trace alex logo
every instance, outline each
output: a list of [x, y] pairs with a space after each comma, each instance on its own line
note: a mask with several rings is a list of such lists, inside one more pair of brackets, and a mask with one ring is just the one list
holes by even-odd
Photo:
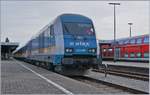
[[85, 47], [89, 46], [89, 43], [87, 42], [70, 42], [69, 45], [72, 46], [85, 46]]

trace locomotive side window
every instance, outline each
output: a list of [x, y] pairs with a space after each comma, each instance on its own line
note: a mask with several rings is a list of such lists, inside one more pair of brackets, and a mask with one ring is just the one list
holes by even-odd
[[51, 25], [50, 28], [50, 40], [51, 38], [50, 42], [51, 40], [51, 45], [55, 45], [55, 40], [54, 29], [54, 25]]
[[144, 58], [149, 58], [149, 53], [145, 52], [147, 53], [144, 53]]
[[137, 54], [138, 59], [140, 56], [141, 58], [141, 53], [140, 52], [138, 53]]
[[136, 43], [139, 44], [143, 43], [142, 42], [142, 39], [140, 38], [138, 38]]
[[149, 37], [145, 37], [144, 39], [144, 43], [149, 43]]
[[53, 36], [54, 36], [54, 26], [52, 24], [50, 27], [50, 35]]

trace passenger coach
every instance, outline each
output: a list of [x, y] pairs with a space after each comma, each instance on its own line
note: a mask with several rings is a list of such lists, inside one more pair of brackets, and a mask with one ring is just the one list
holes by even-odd
[[[140, 35], [142, 36], [138, 36], [129, 38], [125, 38], [116, 40], [115, 51], [115, 57], [116, 55], [115, 59], [118, 60], [133, 61], [138, 61], [149, 62], [149, 35]], [[100, 45], [101, 49], [100, 52], [101, 50], [103, 60], [107, 60], [105, 59], [109, 60], [107, 59], [112, 60], [114, 57], [114, 48], [113, 41], [112, 39], [111, 43], [107, 43], [102, 45]]]
[[97, 59], [99, 59], [99, 56], [97, 56], [97, 46], [95, 30], [93, 24], [92, 20], [89, 18], [81, 15], [75, 14], [65, 14], [58, 16], [52, 23], [47, 25], [33, 38], [23, 47], [20, 49], [15, 53], [15, 57], [34, 64], [40, 66], [56, 71], [63, 74], [69, 75], [71, 74], [76, 75], [81, 74], [81, 75], [88, 71], [91, 67], [97, 66]]

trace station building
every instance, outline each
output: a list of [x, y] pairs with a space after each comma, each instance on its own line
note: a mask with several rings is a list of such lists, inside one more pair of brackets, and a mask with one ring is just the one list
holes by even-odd
[[6, 38], [5, 42], [1, 42], [1, 59], [3, 60], [7, 60], [12, 58], [13, 54], [12, 54], [15, 49], [19, 46], [19, 43], [17, 42], [9, 42], [9, 40], [10, 39]]

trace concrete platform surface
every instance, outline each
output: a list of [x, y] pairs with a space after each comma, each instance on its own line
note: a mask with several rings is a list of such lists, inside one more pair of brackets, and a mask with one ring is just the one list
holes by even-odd
[[16, 61], [2, 61], [1, 68], [1, 76], [2, 82], [1, 80], [2, 85], [1, 88], [2, 94], [100, 94], [101, 92], [99, 89], [93, 86], [77, 81], [66, 77], [49, 71], [33, 65], [23, 62], [18, 61], [14, 60]]
[[114, 65], [123, 66], [137, 67], [145, 68], [149, 68], [149, 63], [135, 62], [126, 62], [116, 61], [115, 63], [112, 61], [103, 61], [102, 64]]
[[99, 79], [98, 80], [110, 83], [120, 85], [121, 86], [130, 88], [135, 89], [140, 91], [149, 93], [149, 81], [136, 80], [134, 79], [122, 77], [113, 75], [109, 75], [109, 73], [106, 78], [104, 73], [101, 73], [90, 71], [88, 75], [85, 76], [93, 78], [95, 79]]

